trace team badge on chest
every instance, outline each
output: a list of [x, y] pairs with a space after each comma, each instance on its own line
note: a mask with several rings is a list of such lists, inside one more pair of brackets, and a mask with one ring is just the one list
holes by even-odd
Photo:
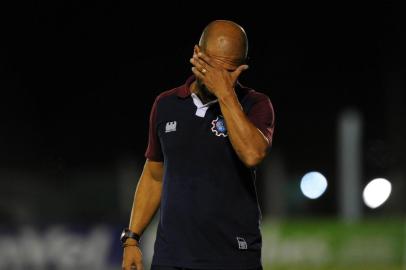
[[221, 116], [219, 116], [210, 123], [212, 124], [211, 131], [217, 136], [227, 137], [228, 136], [227, 133], [226, 125], [223, 117]]

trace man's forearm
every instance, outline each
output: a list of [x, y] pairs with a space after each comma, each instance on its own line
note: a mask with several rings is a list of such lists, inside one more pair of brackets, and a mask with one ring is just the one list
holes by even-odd
[[131, 214], [130, 222], [129, 226], [130, 230], [141, 235], [151, 221], [154, 215], [159, 207], [161, 197], [162, 185], [162, 175], [160, 165], [155, 164], [151, 165], [151, 162], [147, 161], [142, 174], [139, 181], [135, 192], [133, 204]]
[[194, 57], [190, 60], [193, 65], [192, 71], [197, 78], [201, 80], [207, 89], [218, 98], [220, 105], [227, 127], [229, 137], [233, 147], [240, 159], [246, 166], [251, 167], [255, 166], [262, 161], [266, 155], [266, 151], [269, 145], [268, 139], [263, 135], [261, 131], [252, 124], [245, 114], [234, 90], [238, 78], [243, 71], [248, 69], [248, 65], [244, 64], [237, 66], [234, 62], [232, 72], [225, 68], [225, 64], [230, 67], [224, 60], [217, 57], [209, 56], [204, 52], [200, 51], [200, 48], [196, 45]]
[[249, 167], [255, 166], [260, 163], [266, 154], [266, 150], [268, 146], [268, 142], [265, 136], [250, 121], [244, 112], [233, 90], [232, 94], [219, 98], [220, 107], [227, 126], [227, 131], [232, 145], [240, 159]]

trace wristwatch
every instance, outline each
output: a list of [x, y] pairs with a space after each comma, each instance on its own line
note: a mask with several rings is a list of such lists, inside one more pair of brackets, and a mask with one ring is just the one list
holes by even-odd
[[139, 243], [140, 241], [140, 237], [142, 237], [138, 234], [133, 232], [127, 228], [125, 228], [122, 232], [120, 239], [121, 243], [124, 244], [128, 238], [131, 238], [135, 240]]

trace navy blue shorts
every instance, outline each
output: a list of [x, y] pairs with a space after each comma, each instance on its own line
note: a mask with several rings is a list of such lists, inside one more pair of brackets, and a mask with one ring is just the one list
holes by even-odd
[[[178, 267], [164, 266], [157, 266], [152, 265], [150, 269], [151, 270], [201, 270], [199, 269], [194, 269]], [[248, 270], [263, 270], [262, 265], [261, 267], [255, 268], [245, 269]], [[241, 270], [243, 269], [239, 269], [237, 270]]]

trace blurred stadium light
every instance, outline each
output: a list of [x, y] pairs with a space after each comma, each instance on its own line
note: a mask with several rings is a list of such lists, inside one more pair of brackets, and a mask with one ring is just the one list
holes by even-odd
[[378, 179], [374, 179], [368, 183], [364, 189], [363, 194], [363, 198], [364, 202], [368, 207], [372, 208], [376, 208], [382, 205], [389, 197], [391, 193], [392, 189], [392, 185], [387, 179], [381, 178], [376, 178]]
[[328, 185], [326, 178], [321, 173], [317, 172], [309, 172], [304, 175], [301, 181], [300, 186], [302, 193], [308, 198], [312, 199], [316, 199], [320, 197], [326, 190]]

